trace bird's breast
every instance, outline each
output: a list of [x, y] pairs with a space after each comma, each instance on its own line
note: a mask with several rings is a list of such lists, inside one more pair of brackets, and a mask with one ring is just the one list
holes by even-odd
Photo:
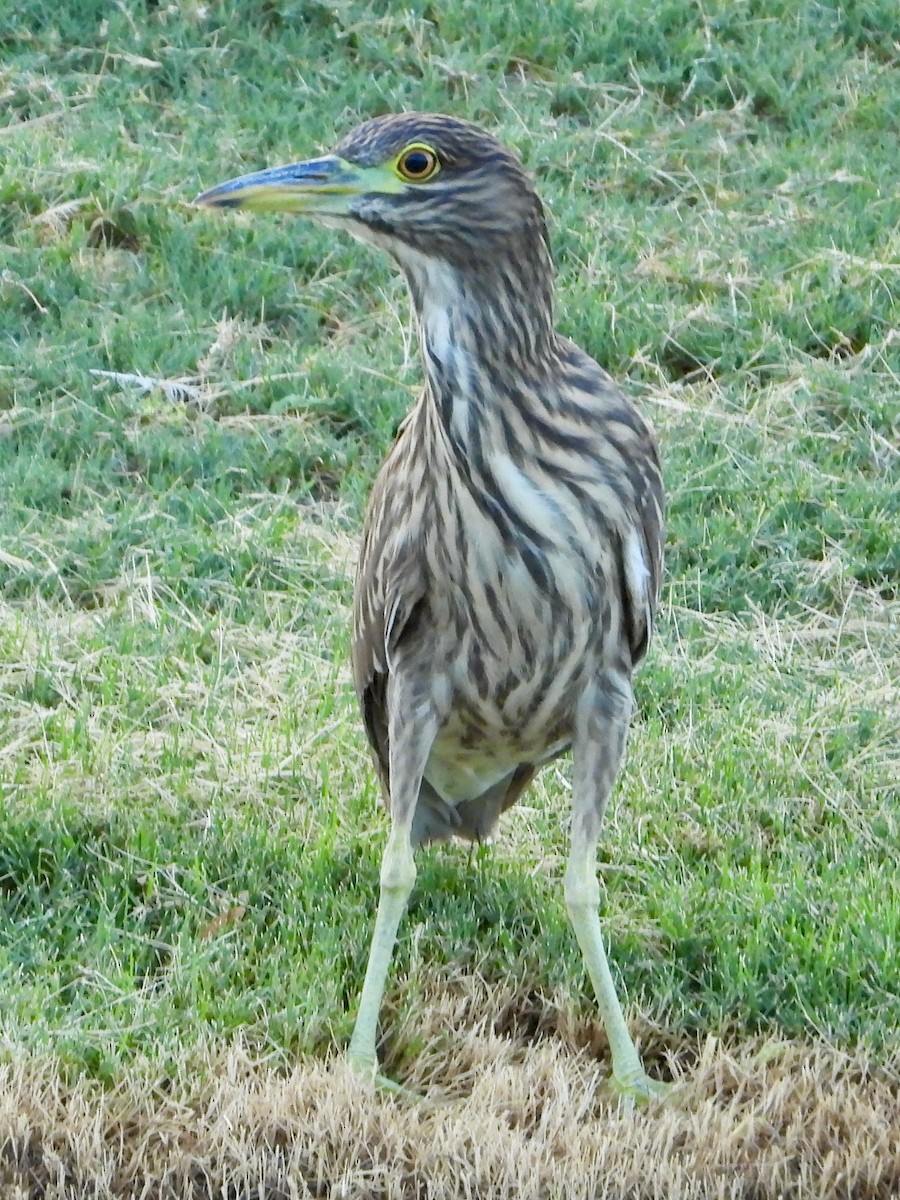
[[602, 615], [587, 563], [568, 548], [508, 546], [494, 529], [473, 534], [463, 571], [448, 571], [435, 581], [431, 602], [434, 629], [443, 631], [436, 658], [447, 663], [456, 741], [474, 751], [482, 744], [505, 746], [517, 761], [543, 757], [546, 749], [567, 736], [568, 721], [590, 666]]
[[598, 633], [604, 618], [585, 563], [569, 552], [543, 550], [539, 569], [521, 554], [490, 542], [498, 535], [483, 533], [485, 554], [472, 553], [469, 572], [434, 587], [431, 627], [436, 631], [432, 661], [445, 664], [449, 703], [448, 712], [433, 747], [425, 778], [451, 804], [478, 797], [524, 763], [539, 764], [556, 756], [571, 744], [576, 707], [590, 677], [596, 672], [602, 640]]
[[[426, 776], [446, 798], [465, 799], [499, 780], [521, 763], [544, 761], [569, 745], [577, 702], [601, 662], [611, 621], [609, 545], [564, 477], [510, 450], [497, 435], [472, 444], [470, 458], [463, 460], [444, 440], [430, 404], [424, 404], [404, 433], [404, 452], [411, 455], [409, 471], [388, 471], [380, 527], [392, 530], [380, 547], [387, 561], [415, 562], [427, 618], [417, 621], [410, 652], [446, 686], [446, 716]], [[389, 593], [381, 597], [386, 613], [393, 612]], [[387, 569], [384, 578], [405, 573]]]

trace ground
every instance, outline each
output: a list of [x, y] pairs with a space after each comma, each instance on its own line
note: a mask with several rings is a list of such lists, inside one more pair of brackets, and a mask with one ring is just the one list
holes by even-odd
[[[889, 1197], [900, 1192], [898, 781], [900, 777], [900, 347], [897, 329], [900, 20], [894, 3], [654, 2], [491, 5], [264, 2], [69, 4], [24, 0], [0, 18], [0, 1174], [10, 1196], [556, 1196]], [[290, 220], [205, 213], [189, 206], [198, 190], [243, 171], [320, 152], [362, 117], [397, 108], [437, 109], [478, 120], [519, 150], [545, 200], [559, 275], [559, 323], [633, 393], [659, 431], [670, 498], [667, 580], [657, 634], [640, 677], [629, 755], [601, 840], [602, 920], [629, 1017], [651, 1071], [680, 1083], [667, 1107], [621, 1111], [605, 1092], [605, 1047], [561, 898], [569, 768], [555, 765], [504, 820], [492, 847], [426, 850], [385, 998], [383, 1055], [390, 1072], [427, 1097], [411, 1107], [355, 1087], [341, 1064], [362, 979], [386, 828], [349, 684], [347, 635], [356, 539], [370, 482], [421, 380], [405, 294], [388, 263], [339, 235]]]

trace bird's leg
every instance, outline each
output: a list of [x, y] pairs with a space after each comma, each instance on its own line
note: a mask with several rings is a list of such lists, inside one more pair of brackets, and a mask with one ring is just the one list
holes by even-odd
[[377, 1070], [376, 1043], [377, 1025], [384, 988], [400, 921], [404, 913], [416, 876], [416, 872], [408, 828], [394, 826], [383, 857], [380, 879], [380, 896], [366, 974], [348, 1054], [351, 1065], [362, 1074], [373, 1078]]
[[632, 704], [631, 682], [625, 673], [606, 670], [587, 691], [579, 705], [574, 742], [573, 814], [570, 852], [565, 877], [565, 896], [570, 918], [591, 979], [610, 1046], [613, 1085], [633, 1100], [645, 1101], [667, 1089], [646, 1075], [636, 1048], [627, 1027], [604, 950], [598, 910], [600, 890], [596, 872], [596, 852], [601, 821], [623, 756]]
[[[392, 828], [383, 857], [380, 876], [380, 896], [366, 974], [348, 1054], [351, 1065], [362, 1074], [374, 1078], [377, 1070], [376, 1039], [379, 1011], [399, 925], [416, 877], [411, 836], [413, 817], [424, 771], [437, 728], [437, 720], [432, 706], [416, 697], [392, 676], [388, 695], [391, 811]], [[390, 1080], [379, 1080], [390, 1088]]]

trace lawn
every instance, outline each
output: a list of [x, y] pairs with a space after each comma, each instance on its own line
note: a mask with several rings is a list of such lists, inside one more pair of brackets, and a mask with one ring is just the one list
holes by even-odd
[[[888, 1197], [900, 1190], [900, 874], [900, 285], [900, 17], [893, 0], [795, 5], [784, 0], [481, 4], [442, 0], [396, 8], [373, 0], [20, 3], [0, 13], [0, 791], [0, 1180], [11, 1196], [489, 1196], [831, 1196]], [[618, 377], [658, 428], [670, 500], [666, 583], [657, 635], [639, 679], [630, 751], [601, 839], [602, 921], [629, 1016], [651, 1071], [684, 1080], [674, 1108], [637, 1115], [618, 1110], [604, 1091], [605, 1049], [562, 898], [569, 764], [548, 768], [487, 847], [426, 849], [385, 996], [383, 1054], [390, 1072], [431, 1096], [427, 1111], [360, 1092], [340, 1064], [364, 971], [386, 829], [349, 679], [348, 628], [357, 535], [372, 479], [422, 379], [405, 289], [389, 262], [332, 232], [293, 219], [212, 214], [189, 204], [200, 189], [245, 171], [318, 153], [366, 116], [398, 109], [435, 109], [478, 121], [518, 150], [545, 200], [559, 274], [559, 325]]]

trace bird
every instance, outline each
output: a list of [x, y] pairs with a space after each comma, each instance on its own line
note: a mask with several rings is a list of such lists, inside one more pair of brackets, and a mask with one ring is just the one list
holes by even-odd
[[572, 750], [572, 809], [563, 894], [608, 1038], [612, 1086], [633, 1101], [646, 1102], [667, 1088], [647, 1074], [627, 1025], [606, 956], [600, 922], [596, 856], [601, 823], [623, 756], [634, 705], [632, 677], [647, 648], [658, 604], [664, 553], [664, 488], [656, 435], [647, 420], [598, 362], [556, 329], [554, 269], [544, 208], [519, 157], [482, 127], [446, 114], [407, 112], [370, 117], [322, 156], [233, 178], [200, 194], [195, 203], [211, 208], [296, 213], [345, 231], [389, 254], [405, 276], [418, 327], [425, 388], [404, 421], [372, 487], [362, 535], [354, 592], [351, 658], [362, 718], [390, 822], [369, 959], [347, 1057], [361, 1075], [392, 1086], [377, 1070], [378, 1019], [397, 934], [416, 878], [415, 847], [456, 837], [483, 842], [545, 764]]

